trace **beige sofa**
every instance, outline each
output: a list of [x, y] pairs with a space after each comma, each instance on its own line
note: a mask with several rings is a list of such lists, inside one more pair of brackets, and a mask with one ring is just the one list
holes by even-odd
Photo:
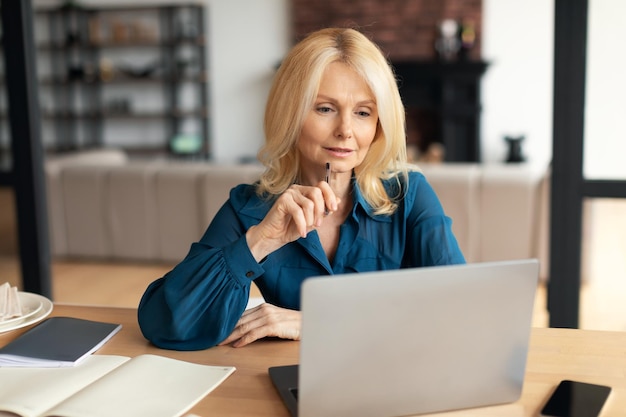
[[549, 171], [545, 168], [523, 164], [441, 164], [427, 165], [421, 164], [420, 168], [437, 194], [446, 212], [453, 220], [453, 230], [468, 262], [492, 261], [531, 258], [538, 258], [540, 262], [540, 275], [544, 279], [548, 276], [549, 218]]
[[[98, 150], [65, 157], [49, 158], [46, 163], [52, 256], [156, 262], [175, 262], [183, 258], [193, 241], [198, 240], [234, 185], [255, 181], [263, 169], [257, 165], [224, 165], [195, 162], [132, 161], [120, 150]], [[453, 229], [468, 261], [472, 262], [537, 257], [542, 261], [542, 276], [547, 274], [547, 207], [546, 170], [523, 165], [436, 164], [420, 166], [437, 193], [447, 213], [453, 220]]]
[[45, 164], [52, 255], [57, 257], [131, 260], [157, 262], [175, 262], [185, 255], [191, 243], [198, 240], [212, 218], [228, 196], [230, 188], [239, 183], [253, 181], [260, 175], [260, 167], [253, 165], [217, 165], [202, 163], [156, 161], [130, 161], [123, 152], [116, 150], [81, 152], [71, 157], [49, 158]]

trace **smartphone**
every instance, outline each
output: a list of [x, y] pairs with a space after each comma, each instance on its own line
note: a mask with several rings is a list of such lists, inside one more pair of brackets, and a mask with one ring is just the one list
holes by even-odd
[[599, 385], [569, 380], [563, 380], [559, 384], [541, 411], [541, 416], [548, 417], [598, 417], [601, 410], [611, 390], [608, 386]]

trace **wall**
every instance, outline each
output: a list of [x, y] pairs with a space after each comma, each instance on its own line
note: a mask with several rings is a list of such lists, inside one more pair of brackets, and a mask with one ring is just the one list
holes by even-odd
[[483, 101], [482, 136], [483, 162], [495, 162], [505, 160], [507, 151], [503, 136], [508, 135], [526, 135], [523, 144], [524, 153], [530, 162], [545, 164], [550, 161], [552, 152], [552, 95], [554, 24], [553, 2], [542, 0], [484, 0], [483, 41], [483, 58], [491, 64], [484, 79], [482, 95]]
[[472, 58], [479, 60], [482, 34], [482, 0], [388, 0], [384, 1], [372, 0], [319, 0], [313, 2], [309, 0], [291, 0], [294, 36], [297, 40], [317, 29], [330, 26], [355, 27], [367, 34], [391, 60], [398, 59], [431, 59], [435, 57], [435, 42], [438, 36], [437, 29], [439, 23], [444, 19], [471, 22], [477, 34], [477, 41], [469, 53]]
[[210, 55], [212, 76], [211, 95], [213, 121], [214, 153], [217, 160], [232, 160], [244, 157], [255, 157], [258, 149], [263, 142], [263, 110], [276, 66], [282, 59], [289, 47], [288, 0], [211, 0], [207, 2], [211, 12], [209, 25], [212, 42]]
[[621, 39], [623, 35], [623, 17], [626, 13], [626, 3], [622, 0], [591, 0], [589, 6], [587, 72], [585, 125], [584, 170], [585, 177], [596, 179], [617, 179], [626, 180], [626, 167], [623, 162], [626, 151], [626, 129], [622, 120], [626, 114], [626, 79], [623, 74], [626, 63], [626, 56], [622, 52]]
[[[501, 161], [506, 157], [502, 135], [520, 132], [527, 135], [524, 149], [530, 160], [547, 162], [551, 156], [552, 78], [553, 11], [551, 2], [543, 0], [483, 0], [481, 55], [492, 64], [484, 78], [483, 100], [484, 106], [482, 126], [484, 162]], [[214, 139], [214, 154], [216, 159], [222, 161], [254, 156], [263, 139], [262, 130], [263, 109], [274, 68], [291, 44], [292, 35], [290, 31], [291, 0], [204, 0], [209, 9], [208, 28], [210, 40], [209, 61], [211, 76], [212, 135]], [[34, 4], [50, 5], [59, 3], [51, 0], [35, 0]], [[103, 0], [89, 0], [83, 4], [114, 4]], [[362, 7], [376, 0], [360, 0], [357, 4]], [[333, 2], [328, 0], [311, 3], [327, 6]], [[398, 0], [381, 2], [397, 7]], [[135, 3], [155, 3], [148, 0], [135, 0]], [[406, 33], [417, 29], [403, 28]], [[424, 4], [416, 0], [410, 4]]]

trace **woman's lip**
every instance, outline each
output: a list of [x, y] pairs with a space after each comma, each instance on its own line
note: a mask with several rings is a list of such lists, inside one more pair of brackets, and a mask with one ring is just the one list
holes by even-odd
[[345, 155], [350, 153], [354, 151], [353, 150], [348, 148], [341, 148], [327, 147], [326, 150], [334, 154]]

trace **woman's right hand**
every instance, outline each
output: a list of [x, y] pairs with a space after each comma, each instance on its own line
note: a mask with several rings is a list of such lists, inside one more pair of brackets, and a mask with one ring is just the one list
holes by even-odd
[[321, 226], [326, 215], [336, 210], [339, 200], [327, 182], [321, 181], [315, 186], [292, 185], [281, 195], [277, 199], [264, 219], [257, 225], [250, 228], [246, 234], [247, 243], [257, 262], [269, 254], [288, 243], [304, 237], [312, 230]]

